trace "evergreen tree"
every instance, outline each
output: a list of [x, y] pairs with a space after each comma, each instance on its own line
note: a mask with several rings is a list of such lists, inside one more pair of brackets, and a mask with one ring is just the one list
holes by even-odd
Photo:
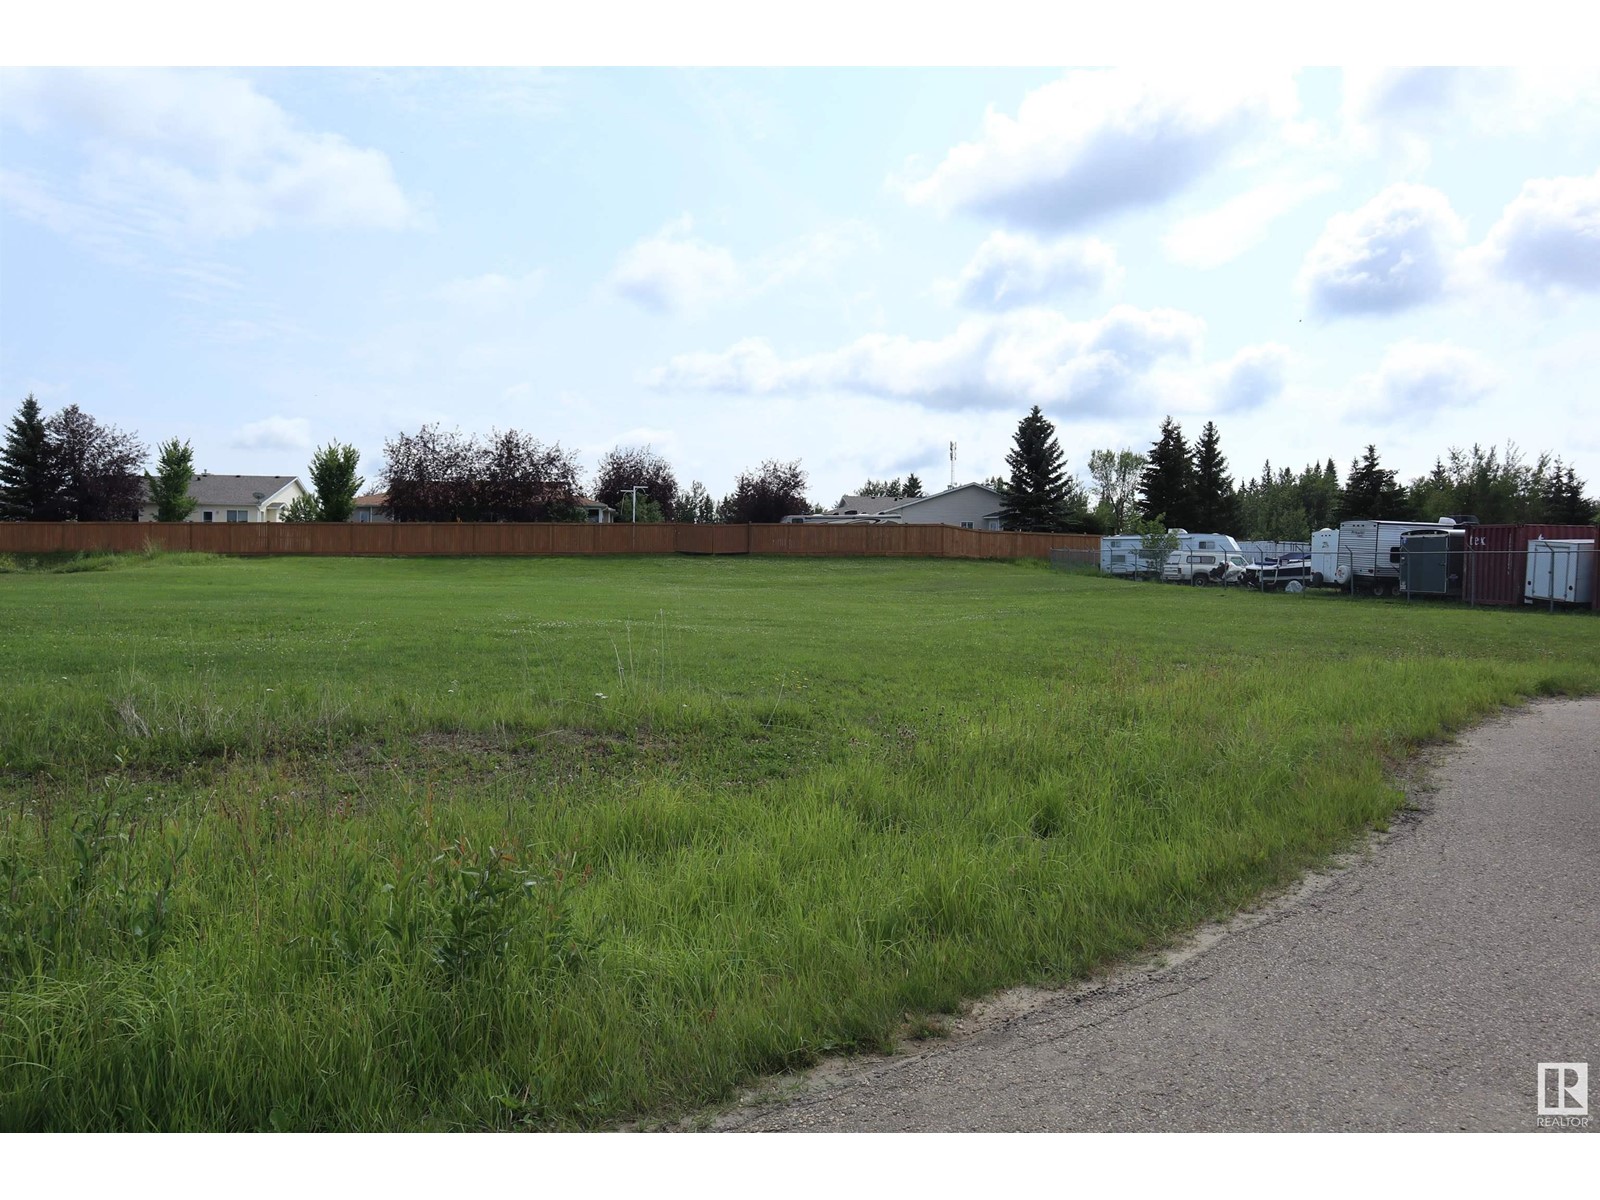
[[1570, 465], [1565, 466], [1557, 460], [1543, 487], [1542, 502], [1542, 519], [1549, 523], [1580, 524], [1590, 523], [1596, 516], [1595, 503], [1584, 496], [1585, 484]]
[[1214, 423], [1208, 420], [1194, 449], [1192, 483], [1189, 504], [1189, 514], [1194, 530], [1227, 533], [1235, 528], [1237, 512], [1234, 484], [1227, 470], [1227, 461], [1220, 451], [1220, 435]]
[[676, 520], [683, 523], [704, 524], [714, 523], [716, 519], [716, 506], [708, 491], [700, 481], [695, 480], [679, 499], [674, 516]]
[[1002, 524], [1006, 530], [1054, 531], [1065, 528], [1070, 518], [1068, 503], [1072, 493], [1063, 465], [1063, 455], [1055, 436], [1054, 427], [1037, 405], [1020, 421], [1014, 436], [1014, 446], [1006, 461], [1012, 472], [1003, 491]]
[[149, 501], [157, 507], [156, 520], [160, 522], [180, 522], [186, 520], [196, 507], [196, 500], [189, 495], [189, 487], [194, 478], [194, 466], [192, 448], [187, 441], [180, 443], [175, 437], [160, 445], [157, 471], [154, 476], [146, 474]]
[[1164, 519], [1168, 527], [1190, 529], [1194, 524], [1191, 513], [1190, 498], [1192, 466], [1188, 447], [1179, 425], [1169, 416], [1163, 420], [1159, 439], [1153, 445], [1140, 478], [1138, 505], [1144, 520]]
[[906, 499], [915, 499], [924, 497], [924, 490], [922, 482], [914, 472], [907, 476], [901, 496]]
[[342, 522], [348, 521], [353, 513], [353, 501], [366, 481], [355, 473], [359, 465], [360, 455], [356, 447], [335, 442], [316, 450], [308, 469], [315, 494], [319, 521]]
[[57, 489], [45, 421], [35, 397], [30, 393], [23, 401], [11, 423], [0, 453], [0, 520], [49, 520], [51, 501]]
[[1369, 444], [1360, 460], [1352, 460], [1349, 477], [1340, 498], [1340, 520], [1381, 519], [1403, 519], [1406, 492], [1397, 482], [1395, 472], [1382, 469], [1374, 445]]

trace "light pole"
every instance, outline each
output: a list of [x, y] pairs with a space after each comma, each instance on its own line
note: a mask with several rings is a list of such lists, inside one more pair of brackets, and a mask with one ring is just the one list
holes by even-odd
[[640, 486], [623, 489], [632, 494], [632, 504], [631, 523], [636, 523], [637, 517], [637, 493], [641, 491], [648, 491], [648, 487]]

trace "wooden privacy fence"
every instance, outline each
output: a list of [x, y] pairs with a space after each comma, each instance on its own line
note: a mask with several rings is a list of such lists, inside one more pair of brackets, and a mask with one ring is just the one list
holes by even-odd
[[99, 550], [137, 553], [152, 545], [170, 551], [192, 551], [237, 555], [423, 556], [668, 554], [752, 554], [841, 557], [1047, 558], [1051, 549], [1074, 549], [1098, 556], [1098, 535], [982, 531], [943, 525], [729, 525], [489, 523], [266, 523], [0, 522], [0, 553], [43, 553]]

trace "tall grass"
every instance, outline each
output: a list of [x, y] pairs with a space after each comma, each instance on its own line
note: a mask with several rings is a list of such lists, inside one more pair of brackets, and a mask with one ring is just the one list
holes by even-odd
[[679, 560], [493, 562], [218, 560], [190, 568], [10, 576], [0, 588], [0, 948], [0, 1127], [11, 1129], [583, 1129], [705, 1105], [756, 1074], [801, 1065], [830, 1050], [885, 1047], [908, 1015], [955, 1010], [965, 998], [1014, 982], [1067, 980], [1246, 900], [1392, 812], [1399, 799], [1384, 770], [1411, 747], [1520, 696], [1600, 687], [1600, 644], [1593, 619], [1144, 587], [994, 564]]

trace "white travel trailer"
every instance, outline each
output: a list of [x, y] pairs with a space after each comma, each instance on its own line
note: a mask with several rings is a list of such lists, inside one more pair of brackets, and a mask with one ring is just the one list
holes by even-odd
[[1416, 522], [1377, 520], [1343, 521], [1338, 532], [1336, 549], [1337, 563], [1333, 578], [1341, 587], [1350, 587], [1379, 596], [1395, 595], [1399, 593], [1403, 535], [1415, 532], [1435, 532], [1441, 527], [1455, 527], [1456, 521], [1447, 517], [1434, 522]]
[[[1135, 533], [1102, 536], [1100, 569], [1103, 574], [1132, 576], [1137, 573], [1150, 573], [1160, 570], [1165, 562], [1165, 556], [1153, 561], [1143, 554], [1143, 538]], [[1169, 531], [1177, 536], [1178, 550], [1193, 553], [1215, 552], [1241, 554], [1239, 544], [1229, 535], [1210, 533], [1190, 533], [1182, 528]]]
[[1310, 583], [1314, 586], [1330, 586], [1336, 583], [1339, 564], [1339, 530], [1326, 527], [1312, 533], [1310, 556]]

